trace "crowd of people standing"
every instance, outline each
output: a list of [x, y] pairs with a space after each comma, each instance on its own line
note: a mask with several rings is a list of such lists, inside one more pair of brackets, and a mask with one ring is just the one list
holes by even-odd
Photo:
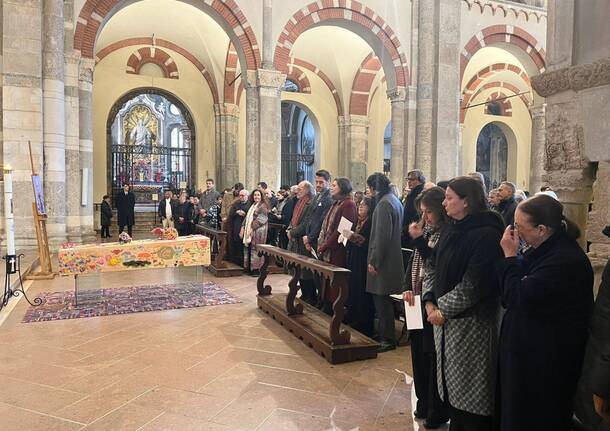
[[[610, 423], [610, 276], [606, 267], [593, 318], [593, 271], [588, 258], [577, 242], [580, 233], [576, 225], [565, 216], [564, 209], [553, 190], [545, 189], [530, 198], [506, 180], [487, 194], [483, 176], [477, 172], [432, 185], [418, 169], [407, 173], [407, 185], [401, 197], [386, 175], [377, 172], [367, 177], [367, 191], [354, 191], [349, 178], [333, 177], [323, 168], [315, 173], [315, 185], [307, 181], [272, 192], [263, 181], [250, 193], [239, 183], [219, 194], [214, 188], [214, 181], [208, 178], [206, 191], [190, 198], [183, 190], [176, 201], [168, 191], [158, 207], [164, 227], [175, 225], [181, 235], [188, 235], [200, 220], [223, 228], [229, 235], [229, 258], [255, 276], [263, 263], [255, 251], [256, 244], [271, 243], [301, 255], [316, 258], [351, 271], [344, 323], [379, 341], [381, 353], [396, 348], [393, 294], [402, 294], [411, 305], [420, 297], [424, 319], [423, 329], [411, 331], [411, 352], [417, 403], [415, 417], [425, 419], [424, 427], [434, 430], [450, 420], [450, 430], [572, 430], [574, 411], [589, 430], [601, 430]], [[325, 288], [316, 275], [304, 270], [300, 277], [301, 300], [330, 313], [338, 292]], [[349, 220], [351, 229], [337, 230], [341, 220]], [[412, 250], [409, 259], [403, 260], [403, 249]]]

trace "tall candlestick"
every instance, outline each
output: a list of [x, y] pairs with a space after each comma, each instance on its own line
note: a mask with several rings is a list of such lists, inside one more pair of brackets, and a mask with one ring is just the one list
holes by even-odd
[[7, 165], [4, 168], [4, 207], [6, 240], [7, 250], [7, 255], [15, 255], [14, 225], [13, 204], [12, 200], [13, 198], [12, 171], [11, 167]]

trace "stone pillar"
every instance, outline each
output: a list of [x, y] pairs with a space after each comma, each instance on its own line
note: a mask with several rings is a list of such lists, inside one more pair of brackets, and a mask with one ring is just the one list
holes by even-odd
[[605, 265], [610, 257], [610, 239], [603, 234], [602, 231], [606, 225], [610, 224], [610, 161], [602, 161], [598, 163], [596, 179], [593, 185], [593, 205], [588, 217], [587, 228], [587, 240], [591, 243], [589, 249], [589, 255], [596, 274], [596, 281], [595, 286], [598, 287], [601, 280], [601, 274]]
[[273, 0], [263, 0], [263, 36], [262, 69], [269, 70], [274, 70], [273, 57], [274, 43], [272, 35], [272, 28]]
[[65, 144], [66, 200], [66, 233], [70, 242], [81, 242], [80, 206], [81, 202], [80, 196], [81, 192], [80, 159], [79, 126], [79, 69], [80, 55], [73, 53], [65, 56], [65, 121], [66, 127]]
[[239, 181], [239, 170], [237, 150], [238, 129], [239, 121], [239, 107], [234, 104], [221, 103], [214, 105], [214, 109], [217, 129], [216, 158], [216, 177], [219, 190], [232, 186]]
[[[346, 120], [344, 116], [338, 116], [338, 172], [335, 174], [338, 176], [343, 176], [348, 177], [349, 175], [347, 166], [348, 164], [345, 157], [345, 154], [348, 154], [348, 150], [346, 138]], [[322, 168], [322, 166], [319, 167]]]
[[14, 198], [15, 238], [17, 249], [32, 248], [37, 245], [32, 212], [33, 193], [31, 179], [31, 170], [28, 152], [28, 141], [31, 141], [36, 173], [43, 174], [42, 156], [43, 152], [42, 79], [42, 1], [2, 0], [2, 98], [3, 163], [13, 167], [13, 186]]
[[78, 177], [78, 183], [80, 188], [83, 181], [83, 175], [87, 175], [86, 181], [88, 186], [84, 192], [86, 195], [86, 204], [82, 205], [83, 197], [83, 192], [79, 193], [80, 199], [80, 221], [82, 241], [87, 242], [95, 241], [95, 236], [93, 218], [93, 119], [92, 89], [93, 81], [94, 59], [81, 58], [79, 62], [79, 155], [80, 171]]
[[404, 155], [407, 145], [407, 139], [406, 134], [407, 130], [406, 109], [406, 88], [400, 87], [386, 91], [389, 99], [391, 100], [391, 127], [392, 131], [391, 144], [390, 173], [390, 179], [401, 191], [403, 184], [405, 174], [404, 169], [404, 163], [405, 159]]
[[417, 111], [415, 167], [422, 170], [432, 181], [449, 178], [458, 174], [459, 122], [459, 61], [460, 19], [461, 3], [451, 0], [438, 0], [433, 2], [429, 1], [420, 1], [418, 5], [418, 32]]
[[367, 173], [368, 147], [368, 140], [369, 120], [367, 116], [357, 115], [350, 115], [346, 118], [345, 125], [345, 133], [347, 168], [347, 177], [350, 178], [354, 190], [365, 190], [366, 186]]
[[531, 152], [529, 190], [532, 194], [540, 190], [540, 188], [543, 184], [542, 177], [544, 173], [544, 164], [545, 142], [546, 131], [545, 126], [545, 104], [540, 104], [529, 108], [532, 118], [531, 147]]
[[50, 246], [53, 249], [66, 240], [66, 182], [65, 139], [64, 94], [64, 33], [63, 0], [44, 0], [43, 5], [43, 31], [44, 35], [43, 44], [43, 128], [44, 150], [44, 186], [45, 204], [48, 217], [47, 228]]
[[[256, 72], [248, 71], [247, 104], [246, 120], [247, 124], [247, 142], [246, 179], [249, 188], [255, 186], [257, 182], [264, 181], [273, 189], [278, 189], [280, 185], [281, 147], [281, 88], [285, 81], [286, 76], [278, 71], [260, 69]], [[256, 82], [256, 86], [252, 86], [252, 82]]]
[[407, 96], [406, 107], [407, 111], [406, 116], [407, 125], [405, 149], [406, 151], [406, 157], [404, 157], [403, 164], [404, 165], [403, 174], [406, 178], [406, 174], [411, 170], [415, 169], [415, 147], [416, 137], [417, 103], [417, 86], [409, 86], [407, 89]]

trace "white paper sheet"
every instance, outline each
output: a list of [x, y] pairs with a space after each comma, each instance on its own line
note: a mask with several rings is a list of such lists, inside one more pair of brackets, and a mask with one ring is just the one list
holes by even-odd
[[[354, 223], [344, 217], [341, 217], [340, 223], [339, 224], [337, 230], [340, 234], [342, 234], [344, 230], [349, 230], [350, 232], [352, 227]], [[348, 239], [344, 237], [343, 238], [342, 242], [344, 246], [346, 246]]]
[[419, 329], [423, 329], [423, 319], [421, 305], [421, 295], [414, 295], [414, 305], [410, 306], [408, 302], [405, 301], [405, 307], [406, 325], [409, 330]]
[[310, 252], [314, 258], [319, 260], [319, 258], [315, 250], [312, 248]]

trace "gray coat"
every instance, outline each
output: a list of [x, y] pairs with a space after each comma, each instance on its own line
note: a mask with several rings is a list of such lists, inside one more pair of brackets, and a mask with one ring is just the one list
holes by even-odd
[[367, 272], [367, 292], [379, 295], [397, 294], [402, 292], [402, 282], [404, 274], [401, 245], [401, 238], [403, 211], [401, 203], [391, 192], [382, 197], [377, 204], [373, 213], [368, 252], [368, 263], [376, 268], [377, 276]]

